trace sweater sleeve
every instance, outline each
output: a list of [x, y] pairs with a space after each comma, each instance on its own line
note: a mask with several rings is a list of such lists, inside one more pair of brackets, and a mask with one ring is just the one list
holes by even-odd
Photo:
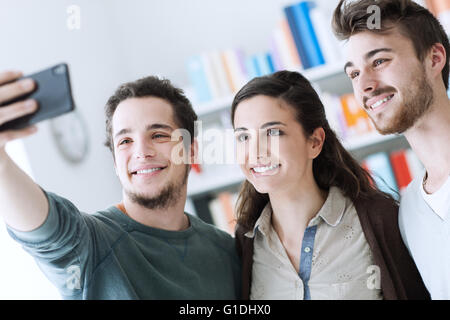
[[7, 227], [9, 235], [20, 244], [35, 260], [48, 279], [56, 286], [64, 298], [77, 299], [81, 298], [87, 272], [92, 269], [92, 262], [91, 255], [92, 239], [86, 221], [89, 218], [87, 214], [82, 213], [68, 200], [49, 192], [45, 192], [49, 203], [49, 212], [45, 222], [38, 228], [29, 232], [23, 232]]

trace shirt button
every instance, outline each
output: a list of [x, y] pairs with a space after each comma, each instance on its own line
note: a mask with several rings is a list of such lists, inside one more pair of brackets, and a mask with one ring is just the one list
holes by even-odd
[[304, 250], [304, 252], [309, 253], [311, 251], [310, 247], [305, 247]]

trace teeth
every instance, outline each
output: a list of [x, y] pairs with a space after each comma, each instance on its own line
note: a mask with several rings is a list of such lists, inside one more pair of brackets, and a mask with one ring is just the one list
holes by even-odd
[[153, 172], [155, 171], [163, 169], [161, 168], [154, 168], [150, 169], [140, 170], [135, 173], [139, 174], [144, 174]]
[[261, 167], [257, 167], [253, 168], [254, 171], [258, 173], [262, 173], [267, 171], [272, 170], [279, 167], [279, 165], [273, 165], [271, 166]]
[[385, 102], [389, 101], [393, 96], [389, 96], [377, 102], [371, 106], [370, 107], [372, 110], [378, 107]]

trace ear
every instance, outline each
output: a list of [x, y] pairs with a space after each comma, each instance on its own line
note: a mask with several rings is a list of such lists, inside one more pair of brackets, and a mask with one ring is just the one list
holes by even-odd
[[323, 128], [321, 127], [317, 127], [309, 138], [310, 144], [309, 155], [311, 159], [314, 159], [321, 153], [323, 146], [325, 138], [325, 132]]
[[434, 78], [442, 79], [441, 73], [446, 64], [446, 60], [447, 56], [446, 51], [443, 45], [439, 43], [435, 43], [430, 50], [428, 57], [426, 66], [428, 67], [430, 74], [434, 80]]
[[191, 142], [190, 151], [190, 156], [189, 154], [191, 164], [198, 164], [200, 159], [199, 160], [198, 147], [198, 140], [195, 138], [194, 137], [192, 144]]

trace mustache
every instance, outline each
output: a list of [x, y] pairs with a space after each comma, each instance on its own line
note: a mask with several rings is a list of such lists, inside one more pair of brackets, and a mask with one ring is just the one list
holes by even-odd
[[385, 88], [380, 88], [373, 91], [370, 96], [364, 96], [363, 99], [363, 103], [365, 108], [367, 109], [368, 107], [366, 104], [367, 101], [372, 98], [386, 93], [396, 93], [396, 92], [395, 88], [391, 87], [383, 87]]

